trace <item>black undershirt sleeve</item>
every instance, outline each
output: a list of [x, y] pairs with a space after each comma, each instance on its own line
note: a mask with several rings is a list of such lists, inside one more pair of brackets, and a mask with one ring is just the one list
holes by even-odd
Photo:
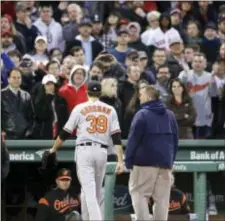
[[119, 133], [114, 133], [116, 134], [111, 135], [112, 139], [114, 145], [122, 145], [121, 135], [120, 131]]
[[60, 139], [64, 141], [64, 140], [68, 139], [71, 135], [70, 133], [64, 130], [62, 130], [59, 135]]

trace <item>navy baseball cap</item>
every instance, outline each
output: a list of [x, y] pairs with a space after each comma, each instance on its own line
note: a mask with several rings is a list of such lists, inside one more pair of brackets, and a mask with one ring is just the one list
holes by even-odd
[[119, 36], [123, 34], [129, 34], [128, 30], [126, 29], [119, 29], [117, 32], [118, 37]]
[[92, 21], [88, 18], [83, 18], [80, 23], [79, 26], [79, 27], [86, 26], [92, 27]]
[[[88, 91], [91, 92], [101, 92], [101, 88], [102, 89], [100, 81], [98, 81], [98, 76], [93, 76], [89, 83], [88, 84]], [[94, 79], [95, 77], [96, 79], [96, 80]]]
[[69, 180], [73, 180], [72, 179], [71, 171], [69, 169], [63, 168], [59, 170], [57, 174], [57, 179], [61, 180], [65, 180], [65, 179]]

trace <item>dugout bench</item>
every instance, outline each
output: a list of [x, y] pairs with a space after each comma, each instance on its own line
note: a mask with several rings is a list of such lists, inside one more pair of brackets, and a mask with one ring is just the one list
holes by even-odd
[[[207, 192], [206, 172], [212, 172], [225, 171], [225, 140], [180, 140], [179, 145], [179, 149], [174, 168], [175, 172], [193, 173], [194, 179], [194, 211], [198, 216], [198, 220], [205, 221]], [[7, 140], [6, 144], [10, 154], [10, 160], [13, 162], [40, 162], [44, 151], [52, 146], [53, 142], [52, 140]], [[105, 220], [114, 220], [113, 200], [113, 192], [115, 185], [116, 178], [114, 173], [115, 169], [115, 163], [108, 163], [107, 167], [107, 171], [105, 179]], [[67, 140], [57, 154], [58, 162], [73, 162], [74, 156], [74, 140]], [[126, 146], [126, 141], [123, 141], [124, 146]]]

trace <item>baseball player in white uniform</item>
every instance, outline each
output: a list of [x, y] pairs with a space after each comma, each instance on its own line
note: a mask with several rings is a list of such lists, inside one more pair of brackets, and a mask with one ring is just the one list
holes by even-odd
[[77, 129], [77, 134], [75, 155], [75, 159], [77, 166], [77, 173], [81, 186], [82, 191], [81, 195], [82, 215], [82, 220], [103, 220], [103, 215], [101, 214], [100, 205], [101, 189], [106, 169], [107, 157], [107, 149], [112, 139], [115, 146], [118, 159], [116, 170], [116, 173], [119, 174], [123, 172], [123, 153], [120, 132], [120, 128], [116, 112], [114, 108], [98, 100], [101, 94], [101, 84], [97, 81], [90, 81], [88, 84], [88, 93], [89, 101], [78, 105], [74, 108], [68, 120], [59, 136], [50, 150], [50, 153], [54, 153], [72, 133], [74, 129]]

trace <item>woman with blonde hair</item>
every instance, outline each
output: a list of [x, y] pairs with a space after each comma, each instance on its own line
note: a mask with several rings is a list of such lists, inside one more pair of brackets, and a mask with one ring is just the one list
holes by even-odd
[[[122, 109], [122, 105], [117, 95], [118, 87], [118, 83], [116, 79], [114, 78], [106, 78], [101, 81], [102, 89], [102, 94], [99, 100], [111, 106], [113, 106], [117, 113], [120, 125], [121, 128], [121, 121], [122, 115], [121, 113]], [[115, 151], [112, 144], [112, 146], [109, 146], [108, 151], [108, 161], [116, 161], [117, 158], [116, 157]]]
[[106, 78], [101, 81], [102, 89], [102, 94], [100, 98], [101, 101], [105, 103], [114, 107], [117, 113], [119, 120], [120, 124], [121, 122], [121, 102], [118, 97], [117, 93], [118, 91], [118, 83], [116, 79], [114, 78]]

